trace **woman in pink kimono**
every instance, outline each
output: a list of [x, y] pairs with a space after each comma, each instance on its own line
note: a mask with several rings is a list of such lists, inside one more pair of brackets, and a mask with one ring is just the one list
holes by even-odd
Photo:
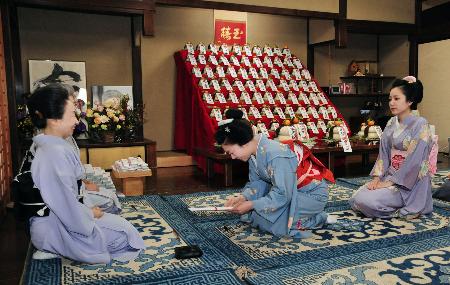
[[134, 259], [145, 246], [143, 241], [137, 230], [130, 222], [119, 216], [103, 212], [99, 207], [89, 207], [85, 205], [80, 197], [81, 178], [83, 177], [83, 168], [78, 154], [66, 139], [71, 135], [78, 121], [75, 115], [75, 108], [73, 103], [69, 98], [68, 91], [60, 84], [52, 84], [36, 90], [29, 99], [28, 106], [34, 125], [38, 128], [44, 129], [43, 134], [35, 136], [33, 140], [37, 148], [31, 167], [33, 181], [39, 190], [45, 205], [34, 217], [30, 218], [30, 231], [32, 244], [39, 250], [32, 257], [36, 259], [44, 259], [63, 256], [73, 260], [89, 263], [108, 263], [113, 260], [126, 261]]
[[434, 169], [436, 165], [430, 165], [429, 160], [430, 154], [433, 144], [429, 126], [425, 118], [412, 114], [412, 110], [416, 110], [423, 97], [423, 84], [411, 75], [401, 80], [396, 80], [391, 89], [389, 99], [389, 107], [394, 116], [387, 124], [381, 138], [379, 154], [378, 158], [371, 173], [374, 179], [360, 188], [349, 201], [351, 206], [355, 211], [359, 211], [369, 217], [378, 217], [382, 218], [399, 217], [411, 218], [431, 213], [433, 209], [430, 169]]

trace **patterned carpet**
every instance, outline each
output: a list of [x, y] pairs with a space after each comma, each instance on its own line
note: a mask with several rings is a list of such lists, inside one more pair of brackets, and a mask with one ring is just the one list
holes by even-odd
[[[24, 284], [139, 284], [187, 284], [192, 283], [199, 284], [242, 284], [232, 270], [234, 265], [228, 258], [217, 250], [210, 242], [206, 240], [185, 220], [180, 218], [171, 207], [158, 196], [142, 196], [122, 199], [123, 216], [137, 227], [141, 233], [147, 246], [145, 252], [140, 254], [136, 260], [129, 262], [114, 262], [110, 264], [91, 265], [75, 262], [65, 259], [56, 259], [40, 261], [30, 260], [24, 280]], [[204, 254], [201, 258], [186, 260], [178, 260], [174, 258], [174, 247], [186, 245], [187, 244], [199, 244]], [[173, 228], [180, 234], [181, 242], [177, 239], [172, 230]]]
[[[115, 262], [107, 265], [86, 265], [63, 259], [40, 261], [31, 260], [27, 266], [24, 284], [371, 284], [440, 284], [450, 282], [450, 203], [435, 202], [435, 212], [431, 215], [412, 220], [396, 219], [387, 220], [362, 217], [350, 210], [347, 201], [358, 186], [341, 182], [329, 186], [330, 200], [325, 211], [338, 216], [339, 222], [313, 231], [313, 237], [303, 240], [294, 240], [290, 238], [278, 238], [260, 231], [240, 222], [237, 215], [221, 212], [190, 212], [187, 207], [220, 206], [228, 196], [238, 192], [233, 190], [159, 197], [155, 196], [124, 198], [124, 217], [131, 221], [140, 231], [148, 247], [135, 261], [124, 263]], [[173, 248], [185, 244], [198, 244], [205, 254], [200, 258], [181, 261], [174, 259]], [[177, 240], [172, 231], [173, 227], [179, 233], [182, 242]]]

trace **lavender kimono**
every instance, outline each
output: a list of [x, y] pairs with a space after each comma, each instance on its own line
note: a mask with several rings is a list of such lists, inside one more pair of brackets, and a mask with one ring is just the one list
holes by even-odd
[[78, 189], [77, 180], [83, 176], [83, 168], [77, 154], [67, 141], [58, 137], [46, 135], [38, 135], [33, 139], [38, 148], [31, 167], [33, 181], [40, 190], [43, 199], [50, 211], [48, 216], [30, 218], [31, 241], [37, 249], [54, 253], [78, 261], [89, 263], [109, 263], [112, 259], [123, 261], [134, 259], [145, 246], [143, 241], [138, 232], [129, 222], [117, 215], [106, 213], [99, 219], [94, 218], [92, 210], [78, 201]]
[[323, 211], [328, 199], [327, 182], [315, 180], [297, 190], [297, 176], [296, 172], [298, 164], [297, 155], [286, 145], [269, 139], [261, 135], [255, 156], [252, 155], [249, 161], [249, 181], [244, 187], [243, 194], [246, 199], [253, 202], [254, 210], [242, 216], [242, 220], [250, 223], [254, 226], [278, 236], [291, 236], [295, 238], [304, 238], [312, 235], [306, 230], [320, 227], [326, 222], [327, 214]]
[[370, 175], [380, 177], [381, 181], [390, 181], [395, 184], [391, 187], [372, 190], [368, 190], [365, 184], [358, 190], [349, 201], [353, 209], [361, 212], [367, 216], [376, 217], [414, 216], [431, 213], [433, 209], [429, 155], [433, 144], [428, 123], [424, 118], [409, 114], [400, 124], [397, 117], [393, 117], [388, 123], [382, 135], [379, 156]]

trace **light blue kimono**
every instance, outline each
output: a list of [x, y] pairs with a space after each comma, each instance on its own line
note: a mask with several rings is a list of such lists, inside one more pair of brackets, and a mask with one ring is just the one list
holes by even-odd
[[77, 261], [89, 263], [109, 263], [113, 259], [121, 261], [131, 260], [137, 257], [140, 251], [146, 247], [136, 228], [122, 217], [112, 214], [106, 213], [100, 218], [94, 218], [92, 210], [78, 201], [78, 189], [77, 180], [83, 176], [83, 168], [78, 155], [67, 141], [59, 137], [47, 135], [39, 135], [33, 138], [34, 142], [37, 146], [36, 154], [31, 167], [32, 177], [35, 184], [40, 190], [43, 199], [50, 211], [48, 216], [30, 218], [30, 225], [31, 241], [37, 249], [54, 253]]
[[400, 124], [397, 117], [393, 117], [388, 123], [382, 135], [380, 146], [379, 155], [370, 175], [379, 177], [381, 181], [391, 181], [395, 185], [370, 191], [365, 185], [360, 188], [349, 201], [353, 209], [362, 212], [365, 216], [386, 218], [400, 216], [414, 216], [431, 213], [433, 209], [433, 205], [431, 189], [431, 177], [429, 167], [429, 156], [433, 144], [428, 123], [424, 118], [409, 114]]
[[305, 238], [311, 235], [307, 230], [322, 227], [326, 221], [327, 215], [324, 211], [328, 198], [327, 182], [315, 180], [297, 190], [297, 173], [298, 159], [296, 154], [286, 145], [269, 139], [261, 135], [255, 156], [252, 155], [249, 161], [249, 182], [244, 186], [243, 195], [246, 199], [253, 202], [254, 209], [249, 213], [242, 216], [242, 220], [250, 223], [254, 226], [278, 236], [291, 236], [295, 238]]

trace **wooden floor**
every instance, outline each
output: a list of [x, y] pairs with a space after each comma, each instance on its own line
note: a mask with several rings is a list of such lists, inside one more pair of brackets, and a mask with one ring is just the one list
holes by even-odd
[[[158, 194], [162, 195], [179, 194], [198, 192], [215, 191], [223, 188], [223, 178], [219, 176], [215, 177], [212, 181], [208, 181], [202, 172], [196, 166], [186, 167], [161, 168], [156, 171], [156, 175], [147, 179], [145, 194]], [[10, 210], [5, 217], [1, 218], [0, 223], [0, 284], [18, 284], [21, 276], [29, 242], [24, 225], [16, 222]], [[348, 177], [366, 175], [369, 173], [371, 166], [363, 170], [356, 159], [347, 159], [347, 164], [337, 158], [336, 163], [341, 163], [341, 166], [336, 165], [335, 177]], [[242, 187], [245, 183], [247, 179], [247, 170], [245, 164], [237, 162], [233, 167], [234, 173], [232, 188]], [[439, 156], [438, 169], [445, 169], [449, 168], [449, 162], [448, 157]]]

